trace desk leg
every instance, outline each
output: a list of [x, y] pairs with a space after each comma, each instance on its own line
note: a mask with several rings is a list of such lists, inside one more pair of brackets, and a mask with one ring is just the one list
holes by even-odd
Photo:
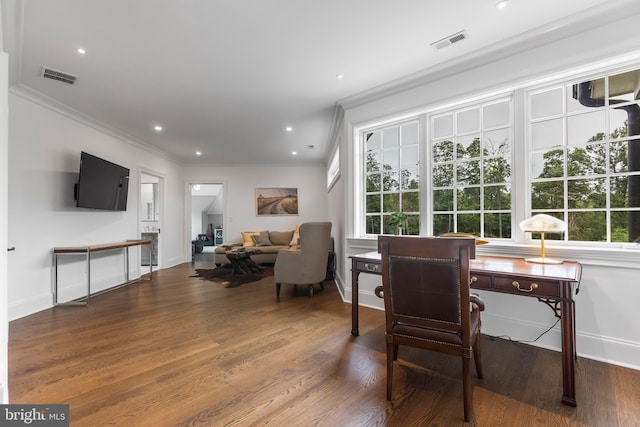
[[359, 273], [356, 268], [356, 262], [354, 259], [352, 262], [352, 284], [351, 282], [352, 290], [352, 327], [351, 334], [355, 336], [359, 336], [359, 309], [358, 305], [359, 287], [358, 279]]
[[561, 303], [561, 325], [562, 347], [562, 360], [563, 390], [562, 403], [575, 407], [577, 404], [575, 393], [575, 362], [577, 355], [576, 350], [575, 333], [575, 304], [571, 296], [571, 283], [563, 283], [562, 288], [565, 298]]

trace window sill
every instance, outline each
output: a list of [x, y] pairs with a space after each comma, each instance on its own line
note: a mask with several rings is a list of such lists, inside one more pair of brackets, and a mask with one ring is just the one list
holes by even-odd
[[[640, 246], [632, 248], [615, 248], [566, 246], [562, 247], [549, 245], [549, 241], [545, 243], [545, 255], [550, 258], [577, 261], [584, 265], [588, 265], [640, 269]], [[540, 244], [519, 244], [511, 242], [492, 242], [477, 248], [477, 254], [482, 255], [527, 258], [540, 256]], [[349, 255], [352, 254], [377, 250], [377, 239], [361, 237], [346, 238]]]

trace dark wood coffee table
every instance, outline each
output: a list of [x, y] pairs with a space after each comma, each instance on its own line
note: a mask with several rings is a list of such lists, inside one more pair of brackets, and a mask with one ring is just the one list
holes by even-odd
[[259, 250], [241, 250], [234, 249], [225, 252], [226, 257], [231, 262], [232, 274], [240, 274], [263, 273], [263, 269], [251, 259], [251, 255], [263, 253]]

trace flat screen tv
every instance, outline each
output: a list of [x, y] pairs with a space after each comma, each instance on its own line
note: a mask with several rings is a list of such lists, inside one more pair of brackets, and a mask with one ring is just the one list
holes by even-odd
[[81, 158], [79, 178], [75, 193], [77, 207], [119, 211], [125, 211], [127, 202], [129, 178], [129, 169], [92, 155], [85, 152], [81, 152]]

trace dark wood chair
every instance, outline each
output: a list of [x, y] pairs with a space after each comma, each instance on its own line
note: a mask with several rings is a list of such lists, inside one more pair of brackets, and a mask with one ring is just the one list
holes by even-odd
[[460, 357], [462, 361], [464, 420], [469, 421], [472, 410], [472, 385], [470, 375], [470, 360], [474, 358], [478, 378], [482, 378], [482, 369], [480, 344], [481, 326], [480, 311], [484, 310], [484, 302], [476, 295], [470, 295], [469, 258], [475, 258], [475, 241], [471, 238], [455, 238], [388, 236], [379, 236], [378, 246], [382, 256], [382, 295], [384, 299], [386, 323], [387, 381], [387, 400], [392, 400], [393, 362], [397, 360], [399, 346], [404, 345], [448, 354]]

